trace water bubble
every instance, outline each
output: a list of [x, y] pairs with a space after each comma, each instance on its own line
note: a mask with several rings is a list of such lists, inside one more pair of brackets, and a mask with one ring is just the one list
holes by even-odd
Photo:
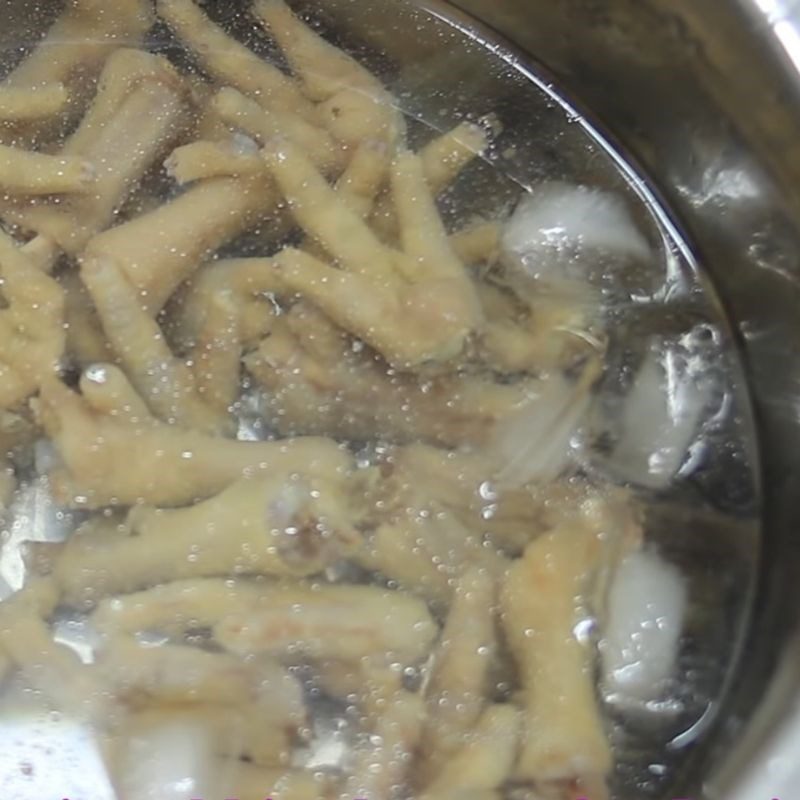
[[485, 481], [480, 484], [478, 491], [479, 495], [483, 500], [492, 501], [497, 500], [498, 496], [497, 492], [494, 489], [489, 481]]

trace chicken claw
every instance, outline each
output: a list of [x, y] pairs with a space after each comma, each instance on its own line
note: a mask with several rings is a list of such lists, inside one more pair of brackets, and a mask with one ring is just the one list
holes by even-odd
[[344, 488], [331, 482], [296, 473], [275, 471], [266, 476], [240, 479], [214, 497], [187, 508], [171, 509], [136, 507], [129, 516], [126, 526], [129, 535], [110, 535], [103, 529], [76, 534], [66, 542], [51, 572], [70, 601], [96, 600], [104, 595], [138, 590], [149, 585], [208, 576], [259, 574], [281, 577], [302, 577], [322, 572], [327, 566], [357, 550], [362, 536], [353, 528]]
[[520, 713], [511, 704], [496, 704], [487, 708], [475, 724], [474, 728], [463, 735], [461, 747], [442, 765], [433, 781], [428, 783], [421, 797], [425, 798], [429, 794], [435, 797], [450, 793], [458, 795], [462, 792], [467, 796], [472, 792], [490, 791], [500, 788], [512, 774], [517, 755], [521, 725]]
[[136, 50], [122, 49], [112, 54], [103, 70], [96, 99], [77, 129], [68, 139], [61, 154], [63, 158], [85, 160], [94, 167], [95, 178], [92, 190], [60, 202], [52, 200], [31, 205], [12, 205], [5, 212], [7, 218], [24, 228], [47, 236], [72, 255], [80, 252], [92, 236], [109, 225], [129, 194], [148, 168], [181, 132], [188, 122], [188, 90], [186, 84], [164, 58]]
[[180, 185], [187, 184], [197, 180], [218, 177], [238, 177], [244, 175], [256, 175], [264, 172], [263, 160], [259, 156], [253, 143], [253, 149], [238, 146], [234, 139], [230, 138], [226, 141], [195, 141], [176, 148], [165, 162], [166, 173]]
[[398, 786], [404, 785], [413, 774], [413, 757], [418, 746], [424, 717], [424, 706], [420, 695], [397, 689], [385, 701], [385, 706], [374, 722], [367, 744], [356, 751], [352, 770], [341, 798], [367, 798], [371, 800], [389, 800], [396, 795]]
[[69, 95], [66, 86], [59, 82], [40, 86], [20, 87], [5, 85], [0, 85], [0, 121], [5, 125], [12, 123], [24, 123], [52, 117], [62, 111], [69, 101]]
[[256, 580], [238, 579], [234, 580], [206, 578], [171, 582], [121, 596], [100, 599], [90, 618], [92, 626], [103, 634], [122, 636], [152, 631], [181, 640], [191, 629], [212, 628], [225, 617], [250, 612], [265, 602], [264, 585]]
[[298, 113], [309, 119], [316, 119], [317, 115], [312, 103], [305, 99], [294, 81], [231, 37], [207, 17], [203, 11], [191, 0], [159, 0], [156, 4], [158, 14], [202, 63], [205, 69], [224, 85], [229, 85], [252, 97], [266, 108]]
[[214, 385], [222, 376], [204, 359], [194, 359], [192, 368], [173, 355], [164, 339], [160, 326], [143, 307], [137, 292], [113, 262], [96, 258], [83, 260], [81, 276], [93, 299], [108, 340], [134, 387], [156, 416], [170, 423], [213, 433], [233, 430], [227, 405], [222, 405], [200, 390], [198, 376], [202, 371], [214, 373], [207, 380], [216, 392], [224, 392], [224, 398], [235, 397], [239, 384], [238, 361], [238, 341], [219, 343], [227, 346], [213, 349], [216, 355], [223, 357], [226, 351], [233, 353], [234, 369], [225, 371], [226, 385]]
[[28, 196], [58, 194], [83, 193], [90, 189], [95, 179], [95, 170], [89, 162], [78, 157], [66, 156], [55, 156], [8, 146], [0, 144], [0, 188], [12, 195], [24, 195]]
[[464, 743], [464, 738], [477, 723], [487, 704], [488, 675], [490, 665], [496, 649], [495, 623], [496, 581], [488, 570], [472, 567], [465, 572], [457, 582], [448, 616], [440, 642], [434, 655], [431, 676], [425, 691], [428, 712], [422, 739], [421, 762], [417, 767], [417, 785], [427, 785], [430, 779], [439, 773], [443, 766]]
[[269, 334], [244, 359], [246, 368], [266, 391], [277, 429], [284, 434], [324, 434], [352, 440], [376, 439], [400, 443], [418, 440], [452, 447], [475, 446], [488, 441], [497, 423], [527, 404], [537, 391], [534, 381], [500, 384], [489, 375], [452, 374], [428, 377], [393, 371], [380, 358], [356, 345], [318, 311], [301, 302], [280, 318], [273, 320]]
[[223, 87], [212, 97], [210, 108], [231, 128], [240, 130], [250, 137], [262, 144], [276, 137], [285, 137], [308, 155], [323, 173], [338, 173], [344, 165], [346, 153], [326, 131], [291, 113], [264, 109], [253, 100], [231, 87]]
[[64, 315], [64, 294], [59, 284], [30, 261], [10, 237], [0, 231], [0, 276], [2, 280], [2, 293], [8, 306], [0, 311], [0, 409], [7, 410], [13, 409], [37, 391], [42, 381], [56, 373], [65, 348]]
[[78, 252], [93, 234], [111, 222], [113, 215], [149, 165], [186, 122], [187, 98], [185, 85], [165, 59], [135, 50], [121, 49], [110, 57], [103, 70], [97, 96], [78, 128], [67, 141], [61, 154], [67, 158], [83, 158], [95, 166], [96, 178], [94, 190], [91, 195], [55, 206], [51, 203], [9, 208], [7, 216], [22, 226], [44, 233], [70, 252]]
[[[50, 96], [48, 105], [52, 104], [53, 113], [60, 111], [62, 93], [66, 87], [71, 95], [85, 93], [86, 86], [90, 87], [110, 54], [122, 46], [135, 46], [153, 23], [152, 4], [146, 0], [121, 0], [111, 7], [103, 0], [69, 0], [65, 8], [38, 46], [4, 80], [5, 90], [29, 90], [34, 98], [40, 91], [44, 97]], [[45, 99], [40, 97], [36, 102], [41, 107]]]
[[215, 250], [244, 231], [276, 208], [280, 199], [279, 195], [262, 176], [243, 176], [239, 178], [224, 177], [198, 181], [177, 198], [125, 223], [101, 233], [89, 242], [82, 260], [103, 259], [116, 263], [133, 285], [142, 292], [142, 301], [151, 315], [155, 316], [179, 286], [196, 271]]
[[[485, 127], [471, 122], [465, 122], [435, 138], [422, 148], [419, 153], [427, 186], [431, 194], [437, 198], [459, 175], [463, 169], [485, 151], [489, 142], [489, 137]], [[387, 192], [380, 197], [371, 216], [370, 225], [387, 241], [393, 241], [397, 238], [399, 227], [397, 216], [393, 207], [391, 193]]]
[[329, 439], [310, 438], [269, 442], [242, 442], [223, 439], [149, 420], [133, 424], [93, 408], [86, 398], [73, 392], [55, 378], [44, 381], [38, 404], [39, 416], [48, 435], [53, 441], [63, 463], [51, 473], [51, 488], [59, 502], [87, 508], [144, 503], [157, 506], [179, 506], [216, 494], [243, 475], [271, 469], [295, 471], [322, 477], [340, 476], [351, 468], [352, 460], [341, 447]]
[[603, 544], [597, 534], [580, 524], [556, 530], [534, 541], [509, 571], [501, 593], [504, 630], [519, 669], [523, 690], [526, 734], [516, 772], [517, 777], [543, 787], [575, 783], [588, 792], [603, 787], [612, 765], [612, 754], [599, 714], [591, 668], [592, 653], [589, 645], [576, 637], [580, 606], [602, 554]]
[[278, 663], [264, 660], [246, 663], [225, 653], [210, 652], [183, 645], [166, 644], [156, 648], [142, 646], [132, 639], [115, 637], [103, 647], [95, 664], [99, 679], [110, 693], [129, 708], [193, 706], [199, 703], [215, 709], [221, 720], [237, 716], [243, 735], [219, 742], [217, 748], [219, 756], [244, 757], [257, 764], [276, 766], [288, 762], [292, 744], [307, 717], [300, 684]]
[[408, 154], [399, 155], [392, 168], [393, 189], [407, 252], [394, 251], [381, 243], [356, 211], [341, 200], [310, 161], [288, 141], [264, 149], [271, 172], [302, 228], [341, 264], [339, 270], [301, 251], [287, 248], [274, 259], [287, 286], [313, 302], [339, 324], [373, 346], [392, 364], [403, 369], [418, 366], [427, 361], [445, 361], [461, 354], [467, 336], [481, 324], [481, 313], [477, 295], [464, 267], [452, 250], [424, 180], [418, 157]]
[[253, 7], [254, 16], [276, 40], [284, 53], [292, 69], [302, 82], [305, 93], [319, 104], [318, 108], [322, 121], [338, 140], [349, 147], [355, 147], [368, 135], [393, 145], [404, 130], [403, 120], [394, 101], [378, 79], [345, 52], [327, 42], [296, 16], [282, 0], [256, 0]]
[[266, 653], [291, 660], [306, 656], [316, 660], [333, 659], [357, 662], [372, 658], [377, 663], [389, 663], [393, 660], [410, 663], [422, 658], [428, 651], [438, 632], [437, 626], [423, 602], [406, 594], [370, 586], [342, 585], [289, 585], [277, 586], [270, 591], [265, 608], [223, 619], [213, 630], [214, 639], [224, 648], [238, 654]]

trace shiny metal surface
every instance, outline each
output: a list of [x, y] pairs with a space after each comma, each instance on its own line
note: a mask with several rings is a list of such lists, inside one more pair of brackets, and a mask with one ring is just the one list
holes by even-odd
[[725, 796], [750, 767], [750, 761], [769, 758], [764, 749], [798, 689], [792, 642], [799, 612], [795, 592], [800, 570], [800, 501], [800, 240], [800, 3], [795, 0], [558, 0], [454, 0], [457, 6], [483, 20], [542, 62], [600, 118], [646, 170], [691, 237], [722, 298], [735, 325], [746, 360], [762, 446], [766, 536], [757, 608], [741, 671], [711, 749], [696, 753], [686, 792], [702, 785], [707, 796]]

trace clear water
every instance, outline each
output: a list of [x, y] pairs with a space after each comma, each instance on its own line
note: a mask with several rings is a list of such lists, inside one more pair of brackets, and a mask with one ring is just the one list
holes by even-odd
[[[618, 760], [612, 788], [616, 797], [672, 798], [695, 752], [702, 747], [724, 709], [725, 689], [737, 662], [758, 563], [758, 494], [756, 444], [743, 372], [723, 309], [690, 246], [651, 186], [629, 157], [601, 132], [578, 102], [563, 95], [544, 70], [516, 53], [491, 34], [438, 2], [411, 5], [393, 0], [330, 0], [301, 4], [329, 38], [349, 50], [384, 77], [408, 118], [411, 142], [421, 142], [463, 120], [494, 114], [504, 127], [486, 159], [469, 167], [443, 200], [442, 209], [452, 224], [491, 210], [498, 217], [510, 211], [521, 191], [550, 180], [593, 186], [624, 197], [629, 211], [655, 255], [649, 265], [602, 275], [611, 339], [609, 368], [595, 403], [600, 433], [610, 432], [638, 365], [651, 347], [693, 362], [713, 387], [709, 407], [676, 480], [666, 489], [635, 487], [647, 508], [646, 535], [666, 559], [680, 567], [689, 582], [690, 607], [680, 649], [679, 668], [661, 700], [632, 714], [606, 703], [605, 713]], [[24, 540], [58, 540], [76, 523], [51, 505], [42, 486], [34, 482], [23, 487], [6, 521], [0, 575], [12, 590], [25, 578], [18, 547]], [[342, 752], [334, 737], [336, 708], [320, 704], [314, 744], [303, 757], [313, 765], [335, 762]], [[208, 2], [208, 11], [265, 57], [277, 58], [273, 48], [229, 2]], [[39, 738], [43, 725], [26, 706], [9, 705], [0, 736]], [[18, 788], [2, 793], [10, 797], [69, 796], [69, 785], [45, 787], [30, 782], [24, 756], [18, 756]], [[98, 766], [90, 747], [83, 762], [70, 749], [75, 733], [70, 729], [54, 735], [83, 776]], [[608, 458], [606, 440], [599, 434], [589, 450], [589, 467], [602, 473], [621, 469]], [[192, 62], [160, 27], [152, 32], [151, 44], [185, 65]], [[253, 250], [254, 236], [244, 236], [225, 251], [244, 255]], [[64, 623], [60, 638], [79, 642], [81, 627]], [[95, 797], [109, 796], [104, 777], [99, 776]], [[50, 719], [48, 730], [58, 731], [59, 725]]]

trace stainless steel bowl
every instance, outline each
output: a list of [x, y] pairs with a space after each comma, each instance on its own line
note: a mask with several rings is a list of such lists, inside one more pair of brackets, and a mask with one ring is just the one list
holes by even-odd
[[[578, 0], [457, 0], [456, 5], [499, 31], [537, 59], [590, 108], [645, 169], [689, 235], [725, 304], [744, 357], [758, 425], [763, 481], [763, 544], [756, 606], [739, 670], [708, 746], [695, 754], [686, 785], [687, 796], [728, 796], [748, 772], [772, 759], [771, 736], [779, 729], [798, 692], [795, 639], [799, 609], [795, 594], [800, 566], [800, 501], [800, 322], [800, 3], [790, 0]], [[775, 781], [798, 767], [800, 753], [794, 753], [793, 764], [775, 765]], [[776, 797], [780, 786], [765, 786]]]
[[[756, 601], [745, 643], [731, 648], [742, 656], [710, 735], [688, 756], [682, 783], [685, 796], [723, 796], [762, 753], [761, 748], [799, 687], [781, 671], [783, 662], [797, 656], [792, 647], [800, 613], [794, 590], [800, 578], [800, 501], [800, 266], [800, 0], [452, 0], [416, 4], [457, 21], [467, 32], [479, 38], [494, 30], [539, 64], [604, 127], [645, 174], [687, 236], [721, 298], [743, 358], [758, 427], [763, 489], [763, 534]], [[378, 23], [382, 4], [376, 0], [306, 0], [305, 4], [325, 13], [327, 7], [350, 8], [349, 19], [365, 40], [418, 64], [418, 70], [437, 69], [428, 39]], [[59, 3], [4, 0], [0, 45], [7, 53], [34, 40], [56, 11]], [[224, 15], [241, 7], [235, 0], [208, 0]], [[482, 75], [468, 72], [461, 81], [481, 84]]]

